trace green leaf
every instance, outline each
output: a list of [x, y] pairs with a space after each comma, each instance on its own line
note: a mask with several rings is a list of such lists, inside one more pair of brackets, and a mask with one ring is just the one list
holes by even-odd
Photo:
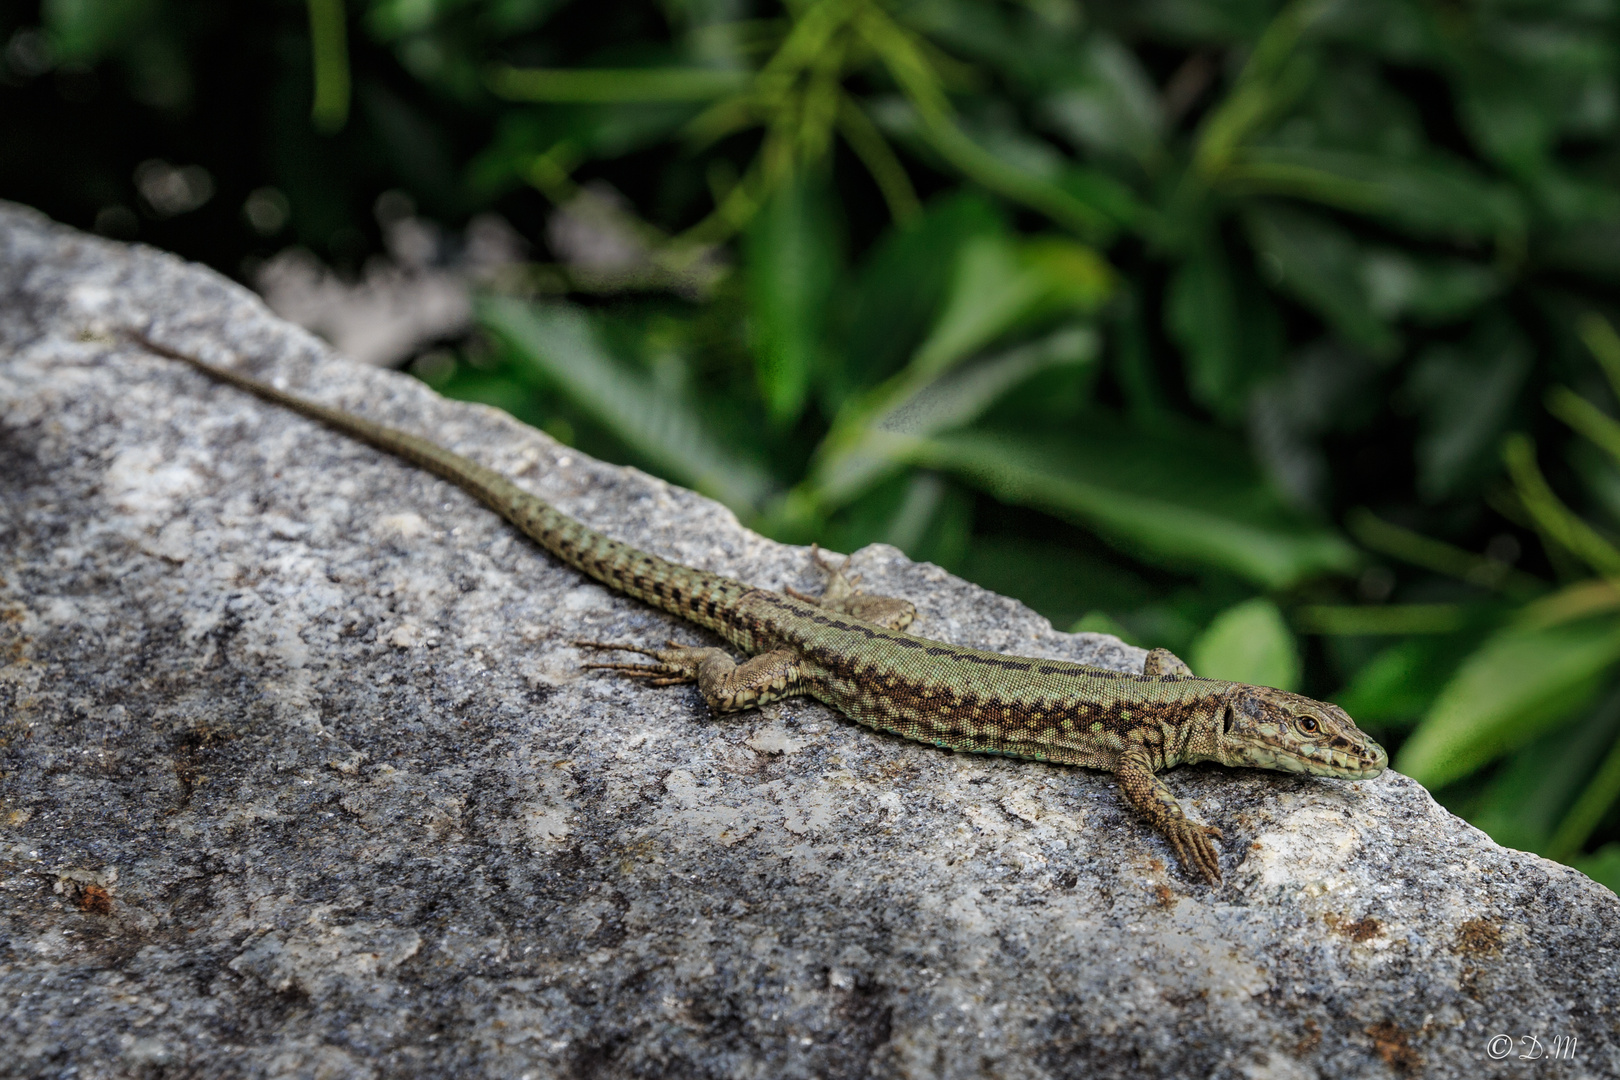
[[1332, 699], [1357, 721], [1385, 727], [1404, 728], [1414, 725], [1429, 709], [1456, 669], [1477, 642], [1477, 633], [1418, 638], [1390, 645], [1376, 654], [1358, 670], [1346, 688]]
[[915, 384], [931, 380], [999, 337], [1059, 308], [1094, 309], [1109, 293], [1112, 273], [1089, 246], [1051, 238], [1020, 245], [992, 233], [970, 239], [961, 251], [946, 302], [932, 332], [916, 352], [908, 369], [908, 383]]
[[511, 346], [519, 358], [541, 370], [579, 408], [667, 475], [744, 513], [755, 513], [773, 486], [770, 476], [759, 465], [734, 455], [707, 427], [697, 411], [679, 396], [658, 390], [646, 377], [627, 368], [607, 352], [590, 320], [581, 310], [565, 304], [532, 305], [511, 298], [493, 297], [480, 299], [476, 310], [481, 323]]
[[878, 479], [903, 467], [916, 440], [965, 426], [982, 416], [996, 401], [1037, 374], [1060, 368], [1072, 368], [1094, 362], [1098, 346], [1096, 334], [1084, 326], [1065, 326], [1043, 337], [945, 373], [926, 383], [907, 380], [912, 368], [901, 374], [909, 394], [895, 393], [859, 414], [859, 423], [845, 417], [839, 430], [829, 436], [806, 486], [823, 505], [844, 503]]
[[752, 80], [752, 72], [714, 68], [574, 69], [517, 68], [498, 64], [489, 70], [487, 79], [490, 90], [499, 97], [515, 101], [606, 104], [617, 103], [706, 101], [744, 91]]
[[1244, 216], [1247, 228], [1273, 284], [1314, 310], [1348, 342], [1376, 356], [1391, 356], [1399, 346], [1399, 339], [1375, 310], [1364, 271], [1361, 248], [1349, 232], [1325, 217], [1278, 205], [1257, 205]]
[[[1608, 750], [1551, 838], [1547, 850], [1551, 857], [1566, 861], [1580, 850], [1620, 798], [1620, 740], [1614, 739], [1612, 722], [1607, 735]], [[1591, 739], [1585, 747], [1571, 743], [1568, 750], [1583, 766], [1588, 765], [1602, 747]]]
[[1607, 717], [1588, 717], [1569, 729], [1544, 735], [1511, 757], [1469, 809], [1468, 823], [1488, 834], [1497, 844], [1568, 861], [1573, 852], [1558, 852], [1554, 831], [1582, 783], [1592, 775], [1592, 764], [1614, 740], [1614, 713]]
[[1538, 237], [1535, 251], [1539, 261], [1555, 268], [1592, 276], [1613, 284], [1620, 281], [1620, 220], [1586, 222]]
[[1040, 338], [954, 370], [929, 383], [883, 416], [876, 427], [885, 433], [924, 436], [959, 428], [980, 417], [1001, 397], [1036, 374], [1058, 368], [1082, 367], [1095, 361], [1099, 345], [1096, 333], [1084, 325], [1066, 325]]
[[1457, 259], [1426, 259], [1393, 249], [1371, 249], [1364, 253], [1361, 270], [1370, 309], [1378, 317], [1390, 322], [1405, 317], [1424, 324], [1442, 324], [1466, 315], [1500, 292], [1504, 284], [1501, 275], [1491, 268]]
[[930, 334], [913, 357], [909, 370], [913, 379], [931, 379], [1026, 319], [1047, 296], [1049, 282], [1044, 272], [1021, 264], [1016, 245], [1004, 238], [988, 235], [971, 239], [959, 255], [945, 305]]
[[449, 377], [433, 386], [436, 391], [452, 399], [488, 405], [508, 413], [524, 422], [544, 429], [547, 417], [534, 411], [534, 388], [532, 383], [511, 378], [499, 372], [483, 372], [463, 364], [456, 367]]
[[1586, 399], [1565, 387], [1559, 386], [1551, 389], [1547, 396], [1547, 409], [1607, 453], [1616, 463], [1620, 463], [1620, 423]]
[[[1558, 851], [1554, 834], [1587, 781], [1601, 778], [1601, 769], [1597, 767], [1620, 733], [1620, 695], [1611, 690], [1596, 707], [1566, 730], [1546, 734], [1511, 755], [1468, 812], [1468, 820], [1502, 845], [1538, 852], [1567, 862], [1573, 850]], [[1586, 831], [1575, 838], [1575, 850], [1586, 839]]]
[[1324, 38], [1339, 43], [1350, 44], [1400, 64], [1415, 67], [1429, 63], [1438, 55], [1444, 55], [1446, 31], [1452, 24], [1439, 12], [1425, 5], [1412, 3], [1407, 0], [1361, 0], [1357, 3], [1331, 5], [1323, 14], [1318, 28]]
[[802, 412], [809, 386], [821, 369], [826, 306], [840, 268], [839, 233], [823, 182], [801, 173], [779, 187], [754, 219], [747, 234], [747, 290], [750, 308], [750, 328], [759, 382], [772, 422], [780, 428], [796, 420]]
[[1593, 182], [1596, 177], [1583, 177], [1549, 162], [1527, 178], [1538, 216], [1545, 220], [1537, 222], [1551, 232], [1561, 227], [1591, 228], [1614, 222], [1620, 215], [1620, 194], [1606, 181]]
[[1298, 2], [1284, 5], [1272, 18], [1249, 50], [1245, 63], [1229, 91], [1207, 112], [1199, 126], [1193, 154], [1194, 170], [1207, 180], [1218, 180], [1248, 139], [1268, 125], [1314, 83], [1320, 52], [1300, 39], [1324, 10], [1324, 4]]
[[1586, 312], [1577, 321], [1577, 329], [1580, 337], [1602, 369], [1614, 393], [1620, 398], [1620, 336], [1608, 320], [1594, 312]]
[[324, 134], [334, 134], [344, 126], [348, 117], [350, 102], [350, 76], [345, 13], [341, 0], [307, 0], [314, 72], [314, 99], [311, 111], [312, 126]]
[[593, 157], [614, 158], [665, 140], [692, 117], [693, 107], [686, 104], [626, 104], [544, 106], [503, 114], [497, 121], [495, 139], [466, 166], [469, 183], [480, 195], [490, 198], [512, 185], [523, 181], [539, 155], [560, 155], [569, 168]]
[[1150, 165], [1161, 151], [1164, 124], [1157, 89], [1136, 55], [1106, 33], [1096, 32], [1086, 36], [1075, 62], [1067, 67], [1067, 78], [1039, 105], [1043, 118], [1072, 142], [1093, 153], [1127, 158]]
[[1249, 43], [1260, 36], [1275, 11], [1275, 5], [1254, 0], [1235, 0], [1229, 3], [1209, 3], [1198, 0], [1157, 0], [1132, 11], [1132, 19], [1178, 43], [1190, 45], [1232, 46]]
[[1454, 632], [1466, 625], [1468, 613], [1461, 605], [1446, 603], [1421, 603], [1415, 604], [1357, 605], [1305, 605], [1295, 611], [1296, 624], [1305, 632], [1328, 635], [1379, 635], [1446, 634]]
[[[1128, 190], [1118, 185], [1065, 181], [1061, 155], [1051, 146], [1044, 146], [1039, 158], [1060, 170], [1046, 176], [1047, 168], [1031, 168], [1027, 160], [1010, 160], [977, 141], [942, 110], [922, 105], [914, 98], [908, 102], [890, 101], [873, 114], [885, 132], [992, 192], [1042, 214], [1060, 226], [1089, 241], [1104, 242], [1116, 232], [1119, 225], [1141, 211]], [[1093, 194], [1104, 193], [1104, 202], [1092, 202]]]
[[57, 57], [64, 61], [93, 64], [137, 36], [153, 18], [155, 5], [146, 0], [46, 0], [39, 7], [41, 19], [50, 36]]
[[1456, 241], [1489, 240], [1520, 235], [1526, 227], [1524, 207], [1509, 187], [1487, 179], [1459, 160], [1431, 153], [1415, 158], [1334, 149], [1274, 146], [1247, 147], [1221, 178], [1221, 189], [1232, 194], [1289, 196], [1374, 217], [1418, 236]]
[[1067, 164], [1052, 179], [1056, 186], [1073, 197], [1095, 207], [1122, 228], [1133, 229], [1150, 238], [1159, 232], [1160, 221], [1156, 213], [1138, 197], [1130, 187], [1099, 169]]
[[1348, 573], [1359, 561], [1354, 549], [1332, 531], [1283, 509], [1241, 450], [1213, 431], [1145, 434], [1095, 412], [1073, 432], [964, 431], [915, 442], [903, 451], [916, 463], [953, 471], [1006, 502], [1034, 507], [1088, 527], [1135, 558], [1173, 568], [1221, 569], [1267, 588], [1284, 588], [1321, 573]]
[[1425, 499], [1433, 501], [1452, 495], [1471, 483], [1478, 483], [1497, 467], [1496, 450], [1513, 416], [1520, 389], [1532, 366], [1532, 352], [1523, 333], [1504, 317], [1492, 317], [1478, 321], [1464, 346], [1436, 345], [1424, 351], [1413, 364], [1403, 396], [1421, 411], [1422, 429], [1417, 445], [1418, 489]]
[[1040, 340], [979, 361], [970, 371], [954, 372], [967, 358], [994, 341], [1062, 314], [1095, 310], [1112, 284], [1109, 269], [1089, 246], [1051, 237], [1019, 244], [998, 233], [971, 236], [961, 249], [944, 307], [930, 334], [901, 372], [867, 394], [847, 402], [818, 451], [812, 473], [796, 494], [801, 500], [827, 508], [845, 502], [904, 462], [908, 447], [919, 438], [963, 425], [983, 414], [1003, 394], [1042, 370], [1091, 362], [1097, 349], [1094, 335], [1084, 327], [1066, 327]]
[[1396, 768], [1432, 789], [1462, 778], [1496, 758], [1575, 718], [1594, 694], [1607, 670], [1620, 658], [1620, 622], [1605, 617], [1552, 627], [1511, 627], [1496, 633], [1463, 664], [1400, 752]]
[[1220, 239], [1211, 233], [1199, 240], [1171, 278], [1165, 304], [1165, 328], [1185, 356], [1189, 389], [1196, 400], [1224, 418], [1235, 419], [1242, 415], [1251, 389], [1273, 374], [1281, 364], [1282, 328], [1276, 311], [1254, 284], [1237, 274]]
[[[1574, 102], [1558, 93], [1557, 81], [1529, 64], [1515, 63], [1498, 52], [1494, 56], [1484, 50], [1472, 50], [1454, 83], [1458, 101], [1457, 117], [1482, 155], [1508, 170], [1524, 177], [1546, 169], [1548, 153], [1560, 129], [1560, 112], [1574, 112]], [[1536, 48], [1557, 50], [1557, 39], [1566, 35], [1542, 28]]]
[[968, 192], [933, 201], [925, 207], [922, 218], [908, 225], [891, 227], [868, 255], [836, 305], [837, 349], [845, 358], [844, 382], [828, 411], [833, 413], [849, 391], [876, 383], [894, 373], [912, 355], [938, 315], [951, 284], [959, 253], [974, 238], [1008, 233], [1009, 227], [995, 207], [983, 196]]
[[1301, 675], [1301, 661], [1296, 643], [1276, 605], [1267, 598], [1255, 598], [1223, 611], [1198, 638], [1191, 649], [1189, 664], [1199, 676], [1293, 691], [1298, 689]]
[[1544, 593], [1547, 587], [1545, 583], [1502, 562], [1474, 553], [1384, 520], [1363, 507], [1356, 507], [1346, 513], [1344, 520], [1349, 531], [1359, 543], [1370, 550], [1391, 556], [1407, 563], [1487, 589], [1498, 590], [1517, 600], [1529, 600]]

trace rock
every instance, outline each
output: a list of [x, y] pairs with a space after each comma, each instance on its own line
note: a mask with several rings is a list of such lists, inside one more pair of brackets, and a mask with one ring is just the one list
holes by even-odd
[[[597, 463], [486, 408], [443, 401], [412, 379], [346, 362], [219, 276], [157, 252], [81, 236], [16, 206], [0, 209], [0, 927], [1, 1059], [15, 1076], [986, 1077], [1241, 1076], [1254, 1078], [1530, 1075], [1519, 1053], [1570, 1052], [1558, 1075], [1620, 1076], [1620, 899], [1566, 867], [1496, 846], [1396, 773], [1357, 784], [1215, 768], [1181, 768], [1168, 778], [1201, 817], [1226, 829], [1224, 886], [1193, 885], [1102, 774], [960, 755], [873, 734], [810, 702], [711, 718], [691, 688], [654, 689], [583, 671], [572, 639], [702, 640], [702, 634], [581, 579], [445, 482], [110, 336], [127, 326], [217, 361], [239, 356], [290, 389], [433, 436], [505, 472], [578, 517], [661, 554], [770, 586], [817, 587], [807, 554], [754, 536], [718, 505], [634, 471]], [[965, 644], [1132, 668], [1143, 655], [1105, 636], [1060, 634], [1023, 606], [877, 546], [854, 556], [868, 588], [915, 599], [921, 633]]]

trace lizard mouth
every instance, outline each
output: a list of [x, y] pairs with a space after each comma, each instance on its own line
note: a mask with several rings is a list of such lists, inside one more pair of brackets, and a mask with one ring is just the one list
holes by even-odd
[[1379, 744], [1369, 743], [1349, 751], [1322, 746], [1294, 748], [1291, 753], [1278, 753], [1274, 751], [1251, 752], [1246, 763], [1279, 771], [1344, 779], [1364, 779], [1379, 775], [1387, 765], [1387, 755]]
[[1325, 752], [1326, 762], [1333, 770], [1334, 775], [1349, 779], [1371, 778], [1378, 775], [1387, 767], [1387, 754], [1380, 745], [1370, 741], [1351, 753], [1333, 750]]

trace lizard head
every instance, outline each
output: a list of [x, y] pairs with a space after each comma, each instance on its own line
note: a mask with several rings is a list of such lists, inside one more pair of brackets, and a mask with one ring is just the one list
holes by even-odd
[[1223, 759], [1229, 765], [1247, 765], [1275, 770], [1343, 778], [1364, 778], [1378, 775], [1387, 766], [1387, 751], [1360, 729], [1343, 709], [1299, 695], [1265, 687], [1237, 685], [1222, 712], [1219, 740]]

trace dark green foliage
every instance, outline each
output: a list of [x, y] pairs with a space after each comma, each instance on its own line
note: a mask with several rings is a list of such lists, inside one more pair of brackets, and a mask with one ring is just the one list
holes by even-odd
[[[214, 7], [196, 0], [56, 1], [7, 9], [1, 138], [0, 191], [78, 224], [153, 241], [232, 271], [295, 240], [350, 271], [381, 244], [370, 201], [393, 187], [447, 225], [495, 209], [525, 233], [539, 255], [479, 300], [481, 333], [415, 368], [445, 392], [498, 404], [595, 454], [639, 464], [720, 499], [765, 533], [847, 549], [882, 540], [1018, 596], [1060, 621], [1183, 650], [1214, 673], [1299, 682], [1401, 744], [1397, 762], [1502, 840], [1570, 860], [1620, 885], [1620, 547], [1620, 340], [1610, 328], [1620, 266], [1620, 33], [1615, 13], [1592, 3], [1438, 5], [1417, 0], [1165, 0], [1129, 5], [932, 0], [641, 4], [638, 0], [371, 0], [334, 27], [331, 0]], [[595, 199], [635, 242], [629, 264], [607, 273], [545, 246], [548, 215]], [[217, 190], [196, 209], [168, 213], [136, 197], [129, 177], [144, 158], [202, 163]], [[272, 185], [291, 209], [286, 229], [250, 230], [236, 208]]]

